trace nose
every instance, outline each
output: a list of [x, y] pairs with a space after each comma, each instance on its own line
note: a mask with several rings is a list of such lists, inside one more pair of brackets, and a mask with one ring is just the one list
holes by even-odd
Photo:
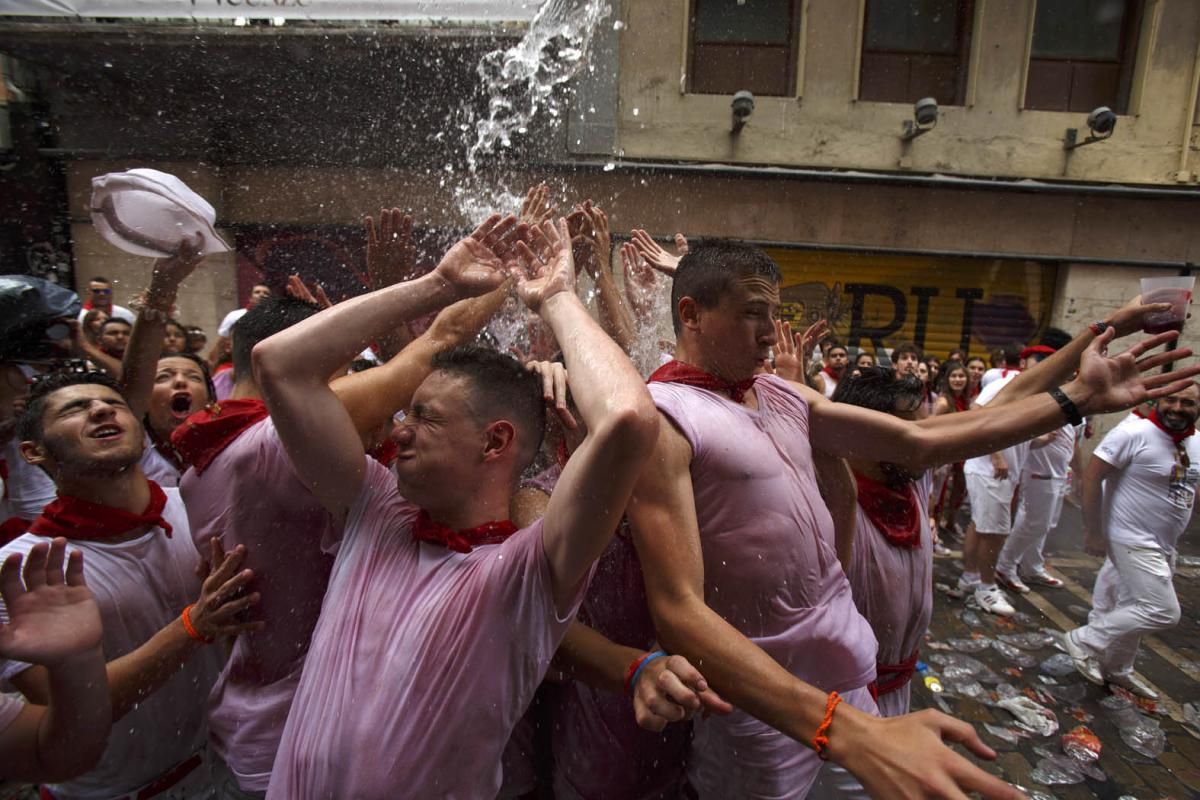
[[91, 403], [88, 412], [89, 419], [94, 422], [100, 422], [111, 419], [116, 416], [116, 408], [111, 404], [102, 400], [96, 400]]
[[415, 438], [413, 426], [402, 423], [393, 430], [392, 437], [398, 447], [403, 448], [411, 446]]

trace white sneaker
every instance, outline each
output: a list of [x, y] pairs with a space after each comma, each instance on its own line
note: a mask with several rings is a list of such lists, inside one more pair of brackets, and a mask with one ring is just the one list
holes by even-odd
[[994, 585], [986, 585], [982, 583], [975, 587], [974, 594], [975, 600], [984, 611], [1003, 616], [1010, 616], [1015, 613], [1015, 609], [1008, 601], [1002, 590]]
[[995, 573], [996, 581], [1005, 588], [1021, 594], [1026, 594], [1031, 591], [1030, 587], [1021, 581], [1014, 571], [1011, 575], [996, 568]]
[[1104, 685], [1104, 678], [1100, 671], [1098, 664], [1087, 649], [1074, 638], [1074, 631], [1068, 631], [1061, 636], [1061, 640], [1066, 651], [1071, 657], [1078, 672], [1090, 682], [1097, 685]]
[[1025, 579], [1028, 583], [1047, 587], [1056, 588], [1064, 586], [1063, 581], [1044, 571], [1031, 573]]
[[1105, 680], [1111, 684], [1123, 687], [1139, 697], [1151, 700], [1159, 699], [1159, 693], [1135, 674], [1131, 673], [1116, 673], [1103, 676]]
[[974, 592], [979, 583], [978, 578], [970, 579], [965, 573], [959, 576], [956, 586], [947, 594], [957, 599], [961, 599]]

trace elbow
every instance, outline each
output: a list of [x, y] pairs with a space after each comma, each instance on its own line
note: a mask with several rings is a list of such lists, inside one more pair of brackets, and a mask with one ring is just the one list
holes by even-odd
[[901, 447], [897, 448], [898, 457], [896, 463], [912, 474], [917, 474], [931, 467], [938, 466], [945, 460], [941, 457], [939, 437], [936, 433], [920, 425], [910, 425]]
[[641, 460], [648, 458], [653, 451], [658, 438], [659, 428], [659, 415], [648, 393], [645, 393], [644, 401], [640, 398], [634, 402], [611, 412], [605, 420], [597, 434], [602, 437], [620, 443], [626, 453]]
[[282, 342], [274, 341], [279, 337], [271, 337], [255, 345], [251, 354], [251, 360], [254, 379], [259, 386], [265, 386], [279, 380], [288, 370], [285, 360], [286, 356], [286, 348], [282, 347]]

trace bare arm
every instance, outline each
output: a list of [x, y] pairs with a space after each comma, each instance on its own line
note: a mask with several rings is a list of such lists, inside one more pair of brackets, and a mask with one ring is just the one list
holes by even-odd
[[[368, 278], [372, 292], [416, 278], [416, 250], [413, 238], [413, 219], [397, 208], [380, 209], [378, 228], [371, 217], [363, 218], [367, 240], [366, 255]], [[379, 337], [378, 342], [384, 362], [390, 361], [414, 340], [407, 323], [401, 323]]]
[[326, 378], [374, 338], [405, 321], [440, 308], [463, 297], [483, 294], [496, 288], [504, 281], [503, 265], [492, 249], [516, 222], [512, 217], [501, 223], [497, 214], [452, 248], [433, 272], [411, 281], [340, 303], [258, 344], [253, 351], [255, 375], [265, 401], [296, 473], [340, 525], [360, 492], [365, 473], [363, 446], [351, 417], [328, 384]]
[[1107, 547], [1107, 537], [1102, 524], [1102, 513], [1103, 481], [1116, 471], [1114, 467], [1099, 457], [1093, 455], [1084, 469], [1082, 477], [1082, 506], [1084, 545], [1085, 551], [1093, 555], [1104, 555]]
[[626, 353], [631, 353], [636, 341], [636, 326], [632, 314], [614, 281], [611, 266], [612, 255], [610, 230], [607, 214], [587, 200], [582, 209], [590, 221], [592, 254], [586, 265], [589, 275], [593, 278], [597, 291], [597, 306], [601, 326]]
[[77, 321], [72, 320], [69, 324], [71, 329], [70, 338], [71, 350], [73, 356], [87, 359], [116, 380], [121, 380], [122, 366], [120, 361], [105, 353], [89, 340]]
[[819, 491], [831, 514], [834, 524], [836, 554], [844, 572], [849, 575], [857, 520], [857, 485], [849, 466], [845, 460], [814, 449], [812, 454]]
[[348, 412], [358, 433], [364, 434], [409, 405], [413, 394], [431, 370], [433, 357], [441, 351], [470, 341], [502, 305], [507, 295], [507, 284], [481, 297], [463, 299], [442, 310], [429, 329], [380, 367], [340, 377], [332, 383], [332, 389]]
[[519, 281], [518, 291], [523, 301], [546, 321], [563, 350], [572, 395], [589, 432], [567, 463], [548, 504], [543, 529], [543, 543], [551, 568], [556, 604], [561, 612], [566, 610], [595, 559], [602, 553], [616, 529], [638, 472], [652, 448], [659, 416], [639, 374], [621, 348], [603, 332], [574, 293], [574, 264], [565, 221], [556, 226], [546, 223], [540, 231], [546, 240], [542, 258], [522, 245], [526, 270], [531, 276]]

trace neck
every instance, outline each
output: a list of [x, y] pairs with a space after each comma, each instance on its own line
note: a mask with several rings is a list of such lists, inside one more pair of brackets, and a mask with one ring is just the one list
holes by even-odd
[[140, 464], [135, 464], [116, 472], [103, 475], [93, 475], [59, 476], [56, 483], [60, 493], [98, 504], [137, 514], [143, 513], [150, 501], [149, 487]]
[[250, 399], [261, 400], [262, 396], [259, 389], [253, 379], [249, 378], [250, 379], [240, 380], [236, 382], [228, 398], [232, 400]]
[[694, 342], [687, 342], [681, 338], [676, 347], [674, 356], [675, 360], [688, 364], [712, 375], [723, 381], [734, 383], [752, 377], [751, 375], [732, 377], [723, 374], [707, 359]]
[[510, 515], [509, 501], [512, 493], [507, 482], [494, 481], [485, 479], [467, 502], [463, 502], [463, 498], [446, 498], [450, 501], [443, 505], [430, 505], [425, 507], [432, 520], [456, 530], [462, 530], [479, 526], [489, 522], [508, 519]]

